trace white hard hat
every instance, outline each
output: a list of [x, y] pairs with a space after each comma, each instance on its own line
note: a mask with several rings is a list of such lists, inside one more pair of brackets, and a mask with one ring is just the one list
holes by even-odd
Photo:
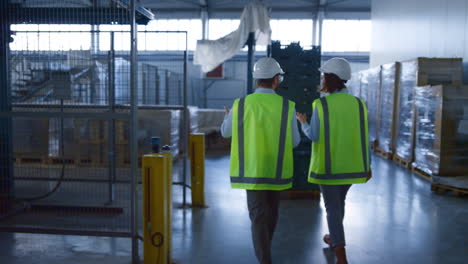
[[331, 73], [337, 75], [341, 80], [345, 80], [346, 81], [351, 79], [351, 68], [349, 63], [346, 59], [342, 58], [333, 58], [325, 62], [321, 68], [319, 68], [319, 71], [325, 73]]
[[275, 59], [269, 57], [265, 57], [260, 59], [255, 63], [253, 73], [253, 78], [256, 79], [268, 79], [272, 78], [278, 74], [284, 74], [284, 73], [279, 64]]

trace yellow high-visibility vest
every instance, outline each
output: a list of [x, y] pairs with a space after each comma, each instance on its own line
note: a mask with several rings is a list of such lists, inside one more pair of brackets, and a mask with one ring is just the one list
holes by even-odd
[[360, 99], [346, 93], [335, 93], [313, 101], [312, 107], [313, 111], [318, 111], [320, 123], [320, 132], [318, 142], [312, 142], [312, 153], [310, 165], [308, 181], [316, 184], [333, 185], [365, 183], [367, 175], [370, 169], [369, 160], [369, 146], [368, 125], [367, 108], [364, 102]]
[[293, 145], [292, 136], [291, 121], [295, 105], [294, 103], [276, 94], [255, 93], [242, 98], [235, 100], [232, 109], [232, 135], [230, 169], [231, 185], [234, 188], [253, 190], [283, 190], [292, 187], [293, 167]]

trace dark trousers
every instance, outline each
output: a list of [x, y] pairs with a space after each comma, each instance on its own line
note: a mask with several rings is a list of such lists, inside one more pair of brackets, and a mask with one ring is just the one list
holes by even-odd
[[333, 247], [340, 246], [345, 246], [345, 237], [343, 223], [345, 212], [345, 202], [346, 196], [351, 186], [352, 185], [320, 185], [321, 190], [325, 205], [327, 214], [327, 221], [330, 234], [331, 241]]
[[278, 218], [280, 195], [280, 191], [263, 191], [247, 190], [247, 204], [252, 225], [251, 226], [252, 238], [256, 256], [260, 264], [271, 264], [271, 248], [272, 240]]

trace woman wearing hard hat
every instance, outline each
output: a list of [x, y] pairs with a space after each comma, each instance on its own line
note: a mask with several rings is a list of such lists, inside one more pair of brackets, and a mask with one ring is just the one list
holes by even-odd
[[370, 164], [367, 111], [365, 103], [360, 99], [348, 94], [345, 83], [351, 78], [351, 69], [347, 60], [340, 58], [332, 58], [323, 65], [319, 70], [323, 74], [320, 92], [328, 95], [314, 101], [311, 106], [313, 112], [310, 125], [308, 124], [306, 114], [297, 113], [297, 118], [300, 122], [303, 132], [312, 140], [312, 153], [308, 179], [310, 183], [319, 184], [323, 197], [327, 214], [327, 220], [330, 234], [324, 235], [324, 242], [334, 249], [338, 264], [347, 263], [343, 222], [345, 211], [345, 201], [347, 193], [352, 184], [365, 183], [372, 177]]

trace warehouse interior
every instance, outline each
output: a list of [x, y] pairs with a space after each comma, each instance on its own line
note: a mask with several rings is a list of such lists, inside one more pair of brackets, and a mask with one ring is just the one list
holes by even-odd
[[[312, 116], [311, 103], [320, 97], [320, 66], [333, 57], [345, 58], [351, 64], [352, 76], [346, 85], [350, 94], [362, 99], [367, 107], [373, 178], [368, 183], [352, 185], [346, 201], [345, 228], [349, 263], [465, 263], [467, 258], [468, 127], [468, 0], [337, 0], [241, 0], [5, 0], [0, 6], [0, 264], [50, 263], [258, 263], [254, 252], [245, 190], [230, 188], [230, 161], [231, 139], [221, 137], [220, 128], [225, 116], [225, 107], [232, 108], [235, 99], [254, 93], [253, 64], [263, 57], [273, 57], [286, 73], [276, 93], [296, 103], [295, 111]], [[328, 231], [326, 211], [318, 185], [307, 182], [312, 143], [301, 130], [301, 142], [293, 151], [294, 163], [293, 188], [281, 192], [279, 219], [272, 245], [272, 263], [336, 263], [335, 254], [321, 239]]]

